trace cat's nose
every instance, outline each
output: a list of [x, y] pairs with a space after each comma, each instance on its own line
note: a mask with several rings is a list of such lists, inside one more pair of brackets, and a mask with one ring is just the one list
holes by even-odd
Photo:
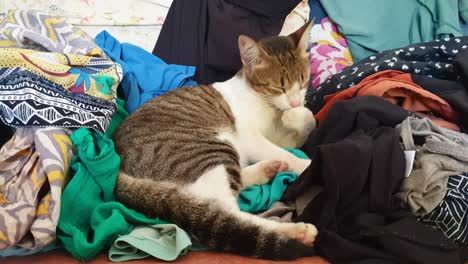
[[297, 98], [293, 98], [295, 99], [290, 99], [289, 102], [290, 106], [294, 108], [295, 107], [296, 107], [300, 106], [301, 102], [301, 100]]

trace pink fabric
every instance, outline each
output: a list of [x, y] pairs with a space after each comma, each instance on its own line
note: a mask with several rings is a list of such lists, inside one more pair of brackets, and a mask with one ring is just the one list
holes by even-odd
[[353, 64], [352, 58], [345, 38], [338, 32], [337, 27], [327, 18], [323, 18], [320, 24], [317, 24], [312, 27], [310, 40], [311, 44], [310, 52], [311, 86], [314, 89], [333, 75], [340, 72], [346, 67]]

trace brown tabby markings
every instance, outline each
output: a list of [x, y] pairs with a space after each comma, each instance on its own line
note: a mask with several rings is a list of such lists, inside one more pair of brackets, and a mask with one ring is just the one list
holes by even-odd
[[308, 58], [301, 55], [290, 37], [282, 36], [280, 37], [271, 37], [260, 40], [258, 44], [261, 50], [256, 62], [257, 66], [244, 68], [243, 72], [246, 78], [257, 92], [269, 95], [279, 95], [287, 91], [293, 86], [294, 82], [298, 81], [302, 89], [306, 89], [310, 78]]
[[[226, 141], [219, 139], [218, 135], [223, 132], [236, 133], [235, 119], [228, 104], [220, 93], [211, 86], [200, 85], [195, 87], [178, 89], [151, 100], [126, 119], [114, 135], [115, 147], [121, 158], [121, 169], [116, 188], [116, 198], [124, 204], [149, 216], [156, 216], [175, 223], [204, 244], [215, 249], [247, 255], [278, 259], [290, 259], [311, 254], [311, 248], [294, 239], [286, 237], [246, 221], [230, 211], [217, 199], [207, 200], [197, 199], [182, 189], [195, 181], [211, 169], [223, 164], [228, 174], [231, 189], [235, 195], [241, 190], [241, 172], [239, 155], [234, 147]], [[244, 76], [257, 92], [265, 96], [282, 94], [297, 83], [304, 89], [308, 80], [309, 70], [306, 57], [297, 49], [298, 42], [307, 27], [302, 27], [295, 36], [266, 38], [258, 42], [261, 52], [256, 56], [251, 56], [256, 62], [243, 67], [239, 74]]]
[[198, 87], [181, 88], [174, 92], [170, 92], [154, 99], [129, 117], [115, 135], [116, 147], [117, 152], [121, 154], [123, 171], [128, 174], [159, 181], [168, 180], [185, 184], [194, 182], [207, 170], [218, 165], [225, 165], [228, 172], [232, 177], [231, 185], [237, 192], [240, 187], [240, 169], [238, 154], [228, 142], [219, 140], [215, 137], [221, 132], [235, 132], [234, 118], [229, 107], [219, 92], [212, 87], [203, 85]]

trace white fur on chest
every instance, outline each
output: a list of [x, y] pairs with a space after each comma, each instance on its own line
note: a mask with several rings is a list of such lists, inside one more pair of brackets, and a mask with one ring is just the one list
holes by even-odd
[[225, 82], [212, 84], [223, 96], [230, 107], [236, 121], [236, 127], [239, 131], [253, 129], [257, 129], [264, 135], [267, 137], [269, 133], [275, 129], [275, 120], [277, 117], [277, 113], [260, 98], [254, 94], [254, 92], [250, 90], [244, 80], [236, 76]]
[[218, 135], [219, 139], [229, 141], [237, 151], [239, 155], [241, 167], [247, 166], [250, 161], [247, 154], [250, 148], [255, 148], [259, 146], [250, 144], [252, 135], [259, 132], [267, 138], [274, 138], [274, 133], [276, 132], [277, 112], [269, 106], [260, 98], [252, 92], [243, 79], [236, 76], [226, 82], [213, 84], [213, 87], [221, 93], [228, 104], [235, 119], [236, 133], [223, 132]]

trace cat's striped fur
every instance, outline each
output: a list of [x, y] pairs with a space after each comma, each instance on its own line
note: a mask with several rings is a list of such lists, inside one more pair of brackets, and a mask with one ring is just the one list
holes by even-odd
[[[234, 78], [225, 82], [178, 89], [151, 100], [126, 119], [114, 136], [116, 149], [122, 159], [121, 172], [118, 178], [116, 193], [117, 199], [126, 205], [150, 216], [156, 216], [178, 225], [203, 244], [218, 250], [271, 259], [290, 259], [315, 253], [312, 247], [317, 231], [313, 225], [301, 223], [280, 223], [260, 218], [240, 211], [237, 205], [237, 194], [248, 185], [265, 183], [279, 171], [287, 169], [300, 173], [310, 164], [310, 160], [300, 160], [276, 145], [296, 147], [302, 143], [315, 124], [312, 114], [303, 105], [309, 72], [305, 48], [310, 25], [306, 25], [291, 36], [266, 38], [257, 43], [245, 36], [239, 38], [241, 56], [244, 66]], [[258, 162], [248, 167], [250, 162]]]

